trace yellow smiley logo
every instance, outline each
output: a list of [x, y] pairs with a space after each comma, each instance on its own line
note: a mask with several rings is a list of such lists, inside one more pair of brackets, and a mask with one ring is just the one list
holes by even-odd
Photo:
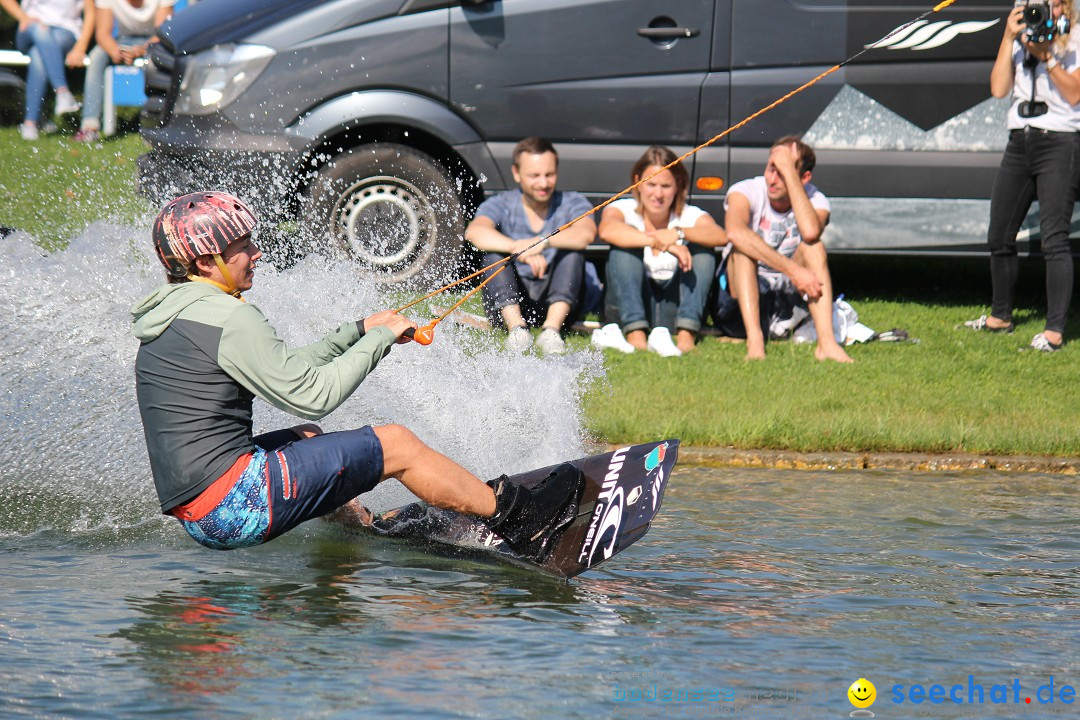
[[872, 683], [864, 678], [860, 678], [851, 685], [848, 690], [848, 698], [852, 705], [857, 708], [864, 709], [870, 707], [876, 699], [876, 688]]

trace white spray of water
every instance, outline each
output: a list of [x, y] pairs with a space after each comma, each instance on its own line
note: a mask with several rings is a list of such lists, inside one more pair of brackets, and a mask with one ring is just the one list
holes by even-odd
[[[161, 269], [149, 255], [146, 228], [95, 222], [64, 251], [47, 254], [20, 233], [1, 241], [0, 274], [6, 290], [0, 296], [0, 490], [7, 500], [0, 504], [0, 534], [23, 534], [47, 527], [72, 532], [101, 527], [126, 528], [159, 518], [134, 391], [133, 364], [138, 345], [130, 333], [130, 306], [163, 281]], [[495, 336], [444, 323], [437, 326], [435, 343], [427, 347], [409, 344], [396, 347], [346, 404], [319, 422], [327, 432], [392, 421], [409, 427], [423, 440], [485, 479], [583, 456], [586, 441], [579, 398], [586, 385], [602, 376], [602, 358], [592, 350], [553, 359], [506, 353]], [[350, 265], [312, 257], [283, 272], [261, 265], [247, 299], [259, 306], [283, 338], [292, 346], [310, 343], [344, 322], [364, 317], [394, 304], [381, 289], [359, 277]], [[300, 421], [256, 400], [255, 433], [296, 424]], [[378, 510], [409, 499], [401, 487], [381, 489], [365, 500]]]

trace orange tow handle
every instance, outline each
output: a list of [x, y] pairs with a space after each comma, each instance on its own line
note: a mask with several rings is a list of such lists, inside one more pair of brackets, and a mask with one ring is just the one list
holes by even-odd
[[434, 328], [436, 323], [432, 322], [425, 326], [414, 329], [411, 328], [404, 333], [404, 336], [421, 345], [426, 346], [432, 344], [434, 337]]

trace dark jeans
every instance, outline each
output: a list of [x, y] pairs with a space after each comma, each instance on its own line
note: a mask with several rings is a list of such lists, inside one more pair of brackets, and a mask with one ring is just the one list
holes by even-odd
[[[516, 304], [520, 305], [524, 319], [531, 326], [535, 327], [543, 324], [549, 305], [559, 301], [568, 303], [572, 307], [566, 323], [572, 323], [584, 291], [584, 255], [579, 251], [558, 250], [548, 265], [544, 278], [524, 277], [518, 271], [519, 262], [512, 262], [483, 288], [482, 295], [486, 314], [494, 326], [502, 326], [501, 308]], [[485, 267], [506, 256], [494, 253], [485, 253], [482, 261]], [[491, 276], [498, 268], [485, 273], [485, 279]]]
[[651, 327], [665, 327], [673, 332], [682, 328], [696, 333], [700, 330], [706, 302], [716, 267], [716, 255], [713, 249], [691, 243], [692, 267], [689, 272], [678, 271], [669, 281], [655, 281], [646, 276], [643, 256], [644, 248], [627, 249], [611, 247], [606, 270], [608, 289], [618, 309], [619, 323], [624, 332], [647, 330]]
[[1044, 131], [1034, 128], [1010, 131], [1008, 144], [992, 191], [988, 241], [991, 254], [992, 316], [1011, 322], [1019, 265], [1016, 246], [1016, 235], [1033, 201], [1039, 201], [1041, 245], [1046, 264], [1047, 330], [1064, 332], [1073, 286], [1073, 264], [1069, 240], [1070, 225], [1080, 172], [1080, 134]]

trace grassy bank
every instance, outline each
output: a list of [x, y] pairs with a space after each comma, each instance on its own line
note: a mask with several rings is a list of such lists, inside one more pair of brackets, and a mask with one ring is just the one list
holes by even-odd
[[[1010, 336], [957, 330], [954, 325], [987, 311], [989, 288], [987, 261], [929, 260], [835, 257], [834, 281], [860, 314], [860, 321], [876, 330], [904, 327], [919, 344], [873, 342], [848, 349], [857, 362], [849, 367], [815, 362], [812, 347], [780, 342], [770, 344], [766, 362], [744, 363], [744, 346], [706, 339], [691, 356], [667, 361], [654, 355], [608, 356], [608, 384], [587, 395], [587, 413], [592, 432], [615, 443], [671, 434], [689, 444], [807, 451], [954, 452], [1080, 456], [1080, 416], [1075, 409], [1080, 387], [1075, 343], [1050, 356], [1020, 351], [1044, 323], [1042, 262], [1023, 262], [1016, 333]], [[1066, 336], [1076, 338], [1080, 328], [1074, 311]]]
[[[834, 283], [859, 312], [861, 321], [877, 330], [904, 327], [919, 344], [870, 343], [850, 350], [858, 362], [852, 366], [816, 363], [810, 346], [771, 343], [767, 361], [745, 364], [743, 346], [706, 339], [691, 356], [666, 360], [650, 354], [606, 355], [607, 381], [586, 393], [586, 413], [590, 431], [599, 439], [620, 443], [674, 435], [688, 444], [811, 451], [909, 451], [1080, 456], [1080, 416], [1074, 408], [1080, 387], [1076, 345], [1050, 356], [1018, 351], [1043, 326], [1042, 263], [1024, 262], [1016, 335], [982, 335], [954, 329], [955, 324], [985, 312], [990, 290], [986, 261], [865, 259], [834, 257]], [[134, 160], [145, 146], [135, 133], [121, 135], [91, 146], [77, 145], [65, 136], [46, 137], [34, 144], [22, 143], [14, 128], [0, 128], [0, 225], [27, 229], [44, 244], [55, 248], [94, 220], [140, 218], [150, 209], [133, 190]], [[1067, 337], [1080, 337], [1080, 323], [1072, 322]], [[586, 338], [571, 338], [571, 347], [585, 345]]]
[[1077, 364], [1069, 348], [1050, 357], [1017, 351], [1041, 327], [1034, 321], [1022, 325], [1015, 336], [989, 336], [953, 330], [953, 324], [981, 311], [976, 305], [927, 307], [893, 301], [859, 300], [854, 303], [865, 323], [875, 328], [904, 327], [922, 341], [917, 345], [872, 343], [849, 350], [858, 363], [852, 366], [816, 363], [810, 347], [774, 342], [765, 362], [745, 363], [742, 346], [707, 340], [690, 356], [668, 361], [653, 355], [608, 357], [608, 386], [594, 389], [586, 398], [590, 430], [615, 443], [659, 436], [678, 436], [687, 444], [802, 450], [966, 452], [1000, 454], [1080, 455], [1080, 420], [1076, 412]]
[[43, 136], [36, 142], [22, 142], [16, 127], [0, 127], [0, 226], [26, 230], [45, 247], [54, 248], [60, 246], [84, 229], [90, 221], [113, 219], [131, 221], [146, 214], [150, 209], [149, 204], [135, 193], [133, 181], [137, 156], [146, 150], [146, 146], [136, 132], [117, 135], [92, 144], [71, 141], [70, 128], [64, 133]]

